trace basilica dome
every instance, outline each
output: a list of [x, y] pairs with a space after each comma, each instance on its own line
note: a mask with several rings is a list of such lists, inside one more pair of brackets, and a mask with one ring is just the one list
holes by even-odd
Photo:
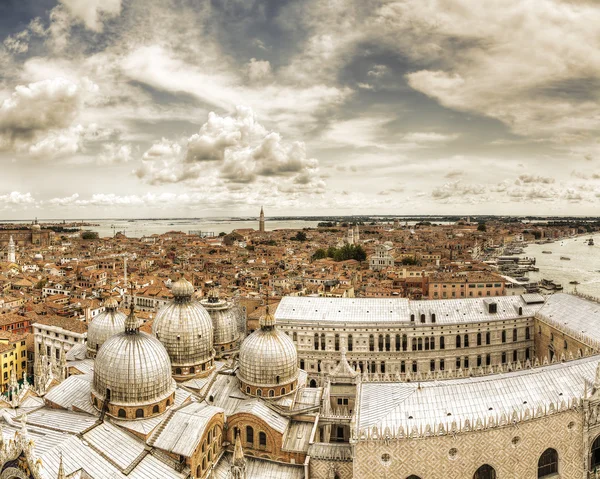
[[186, 379], [190, 377], [206, 375], [210, 372], [214, 364], [213, 327], [210, 315], [200, 303], [192, 298], [194, 290], [190, 282], [183, 277], [171, 285], [171, 289], [174, 299], [158, 311], [151, 330], [165, 347], [171, 360], [173, 376], [177, 379]]
[[101, 410], [105, 408], [109, 414], [115, 417], [131, 419], [149, 417], [161, 413], [173, 403], [176, 385], [172, 378], [169, 356], [163, 345], [153, 336], [139, 331], [139, 321], [135, 316], [133, 307], [125, 322], [125, 331], [108, 338], [98, 352], [94, 364], [94, 375], [92, 389], [92, 399], [95, 407]]
[[295, 345], [288, 335], [276, 328], [275, 319], [267, 307], [266, 314], [260, 318], [260, 328], [247, 337], [243, 342], [240, 349], [238, 376], [243, 391], [250, 395], [268, 397], [278, 397], [291, 393], [297, 386], [297, 381], [299, 372], [297, 364], [297, 353]]
[[208, 312], [212, 320], [214, 335], [214, 348], [218, 356], [234, 349], [238, 346], [239, 335], [237, 313], [236, 309], [232, 303], [219, 298], [218, 293], [214, 290], [209, 293], [207, 299], [201, 300], [201, 304]]
[[92, 320], [88, 327], [87, 340], [87, 351], [89, 357], [95, 357], [99, 349], [107, 339], [117, 334], [124, 332], [125, 326], [126, 315], [118, 310], [118, 302], [112, 297], [106, 300], [104, 304], [105, 310]]

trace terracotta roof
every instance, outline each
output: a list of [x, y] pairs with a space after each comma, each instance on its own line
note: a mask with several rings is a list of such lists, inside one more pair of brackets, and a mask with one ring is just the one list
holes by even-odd
[[83, 333], [87, 332], [87, 324], [77, 319], [68, 317], [54, 316], [41, 316], [35, 324], [40, 324], [58, 327], [62, 329], [78, 333]]

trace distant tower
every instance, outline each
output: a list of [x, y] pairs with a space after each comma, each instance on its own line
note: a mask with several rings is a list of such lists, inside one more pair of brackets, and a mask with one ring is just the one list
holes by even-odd
[[124, 288], [127, 289], [128, 282], [127, 269], [127, 257], [124, 257]]
[[357, 245], [359, 242], [359, 237], [360, 239], [359, 230], [359, 226], [357, 223], [354, 228], [354, 241]]
[[237, 432], [235, 439], [234, 451], [231, 465], [230, 474], [231, 479], [246, 479], [246, 461], [244, 455], [239, 432]]
[[8, 248], [8, 262], [13, 263], [17, 262], [16, 261], [15, 243], [14, 243], [12, 235], [10, 237]]
[[347, 236], [346, 242], [351, 245], [353, 245], [355, 241], [354, 234], [354, 230], [352, 226], [348, 227]]
[[259, 232], [265, 232], [265, 218], [263, 208], [261, 205], [261, 209], [259, 219]]

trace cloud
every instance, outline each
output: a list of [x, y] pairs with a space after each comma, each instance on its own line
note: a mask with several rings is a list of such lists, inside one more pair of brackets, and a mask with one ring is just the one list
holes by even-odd
[[431, 197], [437, 200], [442, 200], [452, 198], [461, 198], [465, 199], [472, 196], [479, 196], [485, 194], [486, 188], [481, 185], [474, 185], [464, 184], [459, 180], [456, 181], [443, 184], [443, 186], [434, 188], [431, 194]]
[[121, 0], [60, 0], [61, 4], [65, 6], [72, 18], [76, 21], [82, 22], [87, 29], [97, 32], [103, 31], [103, 21], [120, 15], [121, 11]]
[[83, 133], [84, 128], [80, 126], [69, 130], [68, 128], [80, 113], [85, 97], [90, 93], [94, 93], [98, 87], [87, 79], [78, 84], [66, 79], [58, 77], [51, 79], [17, 86], [11, 96], [3, 101], [0, 105], [0, 149], [22, 150], [27, 149], [35, 156], [50, 150], [75, 153], [79, 149], [73, 146], [77, 142], [76, 137]]
[[102, 145], [103, 151], [99, 156], [99, 162], [102, 164], [114, 164], [127, 163], [133, 160], [132, 148], [131, 145], [125, 144], [110, 143], [106, 143]]
[[[472, 112], [500, 120], [517, 133], [534, 137], [543, 136], [555, 141], [573, 141], [574, 135], [585, 136], [600, 128], [598, 103], [588, 94], [600, 72], [600, 59], [596, 53], [600, 45], [596, 27], [600, 20], [600, 10], [591, 2], [563, 2], [557, 0], [542, 2], [533, 11], [525, 1], [506, 9], [507, 2], [481, 5], [474, 9], [468, 0], [423, 2], [409, 0], [382, 6], [378, 11], [377, 20], [379, 31], [371, 34], [382, 41], [397, 40], [396, 48], [416, 61], [426, 61], [431, 67], [410, 72], [405, 77], [412, 88], [437, 100], [444, 106], [455, 110]], [[495, 18], [493, 26], [489, 22], [489, 18]], [[571, 29], [571, 25], [577, 25], [576, 32]]]
[[141, 166], [136, 170], [137, 176], [152, 184], [162, 184], [186, 182], [199, 183], [210, 181], [221, 181], [233, 188], [240, 188], [235, 184], [249, 184], [271, 177], [278, 177], [282, 183], [277, 187], [285, 189], [286, 183], [295, 185], [300, 190], [312, 187], [322, 188], [322, 182], [319, 177], [319, 165], [316, 159], [307, 157], [305, 146], [302, 142], [285, 142], [279, 133], [268, 130], [256, 120], [254, 113], [251, 108], [238, 106], [232, 116], [221, 116], [211, 112], [206, 123], [202, 125], [199, 132], [181, 143], [162, 139], [143, 154]]
[[547, 184], [551, 184], [555, 183], [555, 179], [550, 177], [537, 176], [535, 175], [522, 174], [515, 180], [515, 184], [521, 184], [521, 183], [525, 184], [536, 183]]
[[458, 177], [464, 175], [464, 171], [460, 170], [452, 170], [450, 171], [444, 175], [445, 178], [449, 178], [449, 179]]
[[257, 60], [253, 57], [246, 66], [247, 74], [249, 80], [253, 83], [263, 83], [268, 82], [272, 80], [272, 75], [271, 66], [269, 61], [263, 60]]
[[35, 201], [31, 194], [32, 193], [23, 193], [16, 191], [14, 191], [6, 194], [0, 195], [0, 204], [9, 205], [29, 205], [34, 203]]
[[382, 65], [378, 64], [380, 65], [375, 65], [372, 69], [368, 71], [367, 75], [375, 78], [379, 78], [385, 75], [388, 71], [388, 67], [386, 65]]

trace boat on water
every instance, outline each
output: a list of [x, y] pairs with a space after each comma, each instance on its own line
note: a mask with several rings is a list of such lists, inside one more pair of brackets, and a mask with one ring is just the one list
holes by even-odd
[[570, 281], [569, 284], [577, 285], [580, 284], [578, 281], [574, 280], [572, 281]]
[[552, 251], [545, 250], [541, 252], [544, 254], [552, 254]]
[[594, 245], [594, 241], [593, 238], [590, 238], [588, 241], [588, 245], [592, 246]]
[[572, 258], [565, 256], [561, 256], [560, 259], [563, 260], [569, 260]]

